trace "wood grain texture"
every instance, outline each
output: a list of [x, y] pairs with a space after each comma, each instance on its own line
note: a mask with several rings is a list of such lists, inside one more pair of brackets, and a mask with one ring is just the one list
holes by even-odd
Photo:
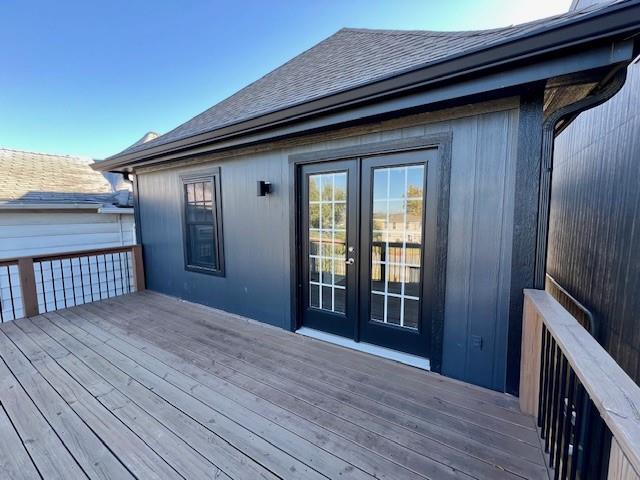
[[28, 317], [34, 316], [38, 314], [38, 303], [34, 270], [34, 262], [32, 258], [20, 258], [18, 261], [18, 266], [19, 272], [21, 293], [23, 304], [23, 311], [25, 316]]
[[553, 337], [608, 427], [621, 450], [630, 464], [636, 471], [640, 471], [640, 389], [615, 361], [579, 323], [547, 292], [538, 290], [525, 290], [525, 295], [540, 316], [549, 332]]
[[615, 439], [612, 439], [607, 480], [640, 480], [640, 476], [634, 469], [622, 451], [619, 445]]
[[540, 380], [542, 337], [542, 321], [529, 297], [525, 297], [523, 318], [522, 323], [522, 345], [521, 349], [522, 355], [521, 364], [519, 398], [519, 403], [521, 411], [534, 417], [538, 415]]
[[[251, 391], [229, 382], [229, 375], [213, 375], [203, 368], [194, 366], [195, 359], [185, 360], [115, 326], [110, 327], [98, 316], [85, 311], [77, 314], [65, 310], [64, 315], [75, 324], [129, 356], [135, 355], [146, 365], [171, 381], [186, 382], [175, 373], [167, 370], [169, 366], [190, 377], [185, 385], [203, 401], [218, 405], [230, 400], [280, 424], [327, 451], [379, 476], [388, 476], [388, 469], [365, 450], [370, 450], [383, 457], [421, 472], [430, 472], [441, 479], [451, 476], [451, 471], [441, 466], [446, 465], [480, 476], [490, 476], [496, 478], [511, 478], [509, 473], [494, 468], [487, 463], [477, 461], [478, 456], [484, 460], [499, 458], [501, 463], [532, 479], [542, 470], [537, 466], [528, 462], [510, 461], [507, 457], [489, 449], [481, 453], [475, 448], [469, 448], [468, 453], [474, 452], [477, 458], [466, 457], [458, 450], [408, 432], [400, 432], [391, 439], [389, 433], [379, 429], [377, 434], [369, 430], [372, 422], [361, 415], [358, 420], [349, 419], [353, 424], [341, 422], [336, 412], [323, 411], [295, 400], [272, 389], [271, 395], [264, 396], [265, 388]], [[142, 355], [138, 352], [142, 349], [148, 354]], [[221, 394], [229, 400], [221, 399], [217, 393]], [[425, 458], [418, 452], [427, 452]], [[351, 441], [346, 442], [340, 436]]]
[[[146, 291], [18, 320], [0, 327], [0, 371], [5, 385], [24, 390], [22, 402], [8, 401], [5, 418], [0, 408], [0, 430], [10, 439], [29, 439], [26, 418], [50, 429], [48, 435], [39, 434], [38, 451], [29, 441], [12, 444], [11, 459], [0, 458], [9, 471], [26, 472], [14, 478], [30, 478], [37, 465], [44, 479], [56, 478], [55, 465], [80, 465], [79, 478], [118, 478], [269, 479], [324, 479], [329, 478], [407, 480], [444, 479], [545, 479], [547, 474], [531, 418], [518, 412], [517, 399], [382, 359], [324, 343], [201, 306]], [[3, 405], [14, 394], [1, 390]], [[32, 405], [29, 415], [21, 414], [26, 407]], [[23, 423], [12, 423], [14, 416]]]
[[144, 265], [143, 254], [141, 245], [136, 245], [132, 247], [133, 261], [134, 278], [136, 287], [136, 291], [141, 291], [145, 290], [145, 278]]
[[40, 479], [38, 472], [23, 444], [21, 439], [15, 430], [5, 410], [0, 407], [0, 470], [6, 480], [33, 480]]
[[[0, 332], [0, 351], [4, 361], [36, 406], [64, 443], [65, 447], [71, 453], [82, 469], [90, 478], [107, 480], [113, 478], [131, 479], [136, 478], [111, 453], [101, 441], [64, 400], [38, 372], [29, 361], [10, 340], [5, 333]], [[10, 323], [3, 327], [10, 331], [19, 329]]]

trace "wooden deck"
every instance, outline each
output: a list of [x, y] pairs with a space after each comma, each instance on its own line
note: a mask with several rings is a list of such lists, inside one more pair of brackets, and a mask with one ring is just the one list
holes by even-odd
[[533, 419], [520, 413], [516, 399], [369, 355], [345, 349], [217, 311], [145, 291], [3, 324], [0, 330], [0, 461], [1, 478], [190, 479], [372, 479], [485, 479], [548, 478]]

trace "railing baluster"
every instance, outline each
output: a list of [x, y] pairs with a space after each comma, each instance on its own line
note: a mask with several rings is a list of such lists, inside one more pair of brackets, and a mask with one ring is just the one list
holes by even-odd
[[89, 271], [89, 278], [91, 297], [91, 301], [94, 302], [95, 300], [93, 285], [93, 275], [91, 265], [90, 257], [88, 255], [87, 258], [87, 263]]
[[555, 340], [551, 337], [550, 348], [550, 359], [549, 388], [547, 396], [546, 416], [545, 431], [544, 440], [545, 438], [545, 451], [549, 452], [551, 432], [553, 420], [553, 412], [555, 388], [556, 368], [557, 370], [556, 361], [556, 347]]
[[107, 265], [106, 254], [103, 255], [104, 272], [105, 280], [106, 298], [109, 298], [109, 292], [108, 273], [108, 269]]
[[[133, 258], [133, 251], [137, 252], [135, 268], [139, 273], [135, 278], [140, 290], [144, 288], [144, 275], [140, 246], [130, 246], [95, 250], [10, 259], [0, 261], [0, 323], [17, 318], [21, 315], [30, 317], [43, 313], [126, 294], [133, 291], [131, 278], [132, 272], [130, 264]], [[20, 282], [15, 281], [12, 269], [16, 270]], [[22, 299], [22, 308], [17, 307], [16, 302]], [[44, 272], [46, 267], [50, 272]]]
[[568, 378], [568, 383], [566, 397], [566, 402], [564, 416], [564, 423], [562, 431], [562, 443], [561, 464], [557, 478], [567, 479], [568, 472], [569, 452], [572, 439], [572, 423], [575, 400], [575, 373], [567, 362]]
[[43, 305], [45, 312], [48, 312], [46, 293], [44, 281], [43, 264], [42, 262], [38, 262], [39, 269], [40, 273], [41, 285], [43, 297]]
[[[593, 337], [548, 293], [540, 290], [526, 290], [523, 315], [522, 371], [520, 387], [520, 406], [524, 413], [537, 414], [536, 423], [555, 480], [590, 480], [595, 479], [618, 480], [640, 478], [640, 418], [637, 407], [640, 403], [640, 389]], [[529, 368], [541, 369], [532, 376]]]
[[539, 386], [538, 407], [537, 426], [541, 429], [543, 425], [544, 411], [545, 387], [547, 366], [547, 360], [546, 351], [548, 339], [547, 338], [547, 330], [544, 324], [542, 324], [541, 333], [541, 353], [540, 357], [541, 361], [540, 375]]
[[[4, 323], [4, 308], [2, 294], [2, 289], [1, 274], [0, 277], [0, 323]], [[9, 275], [9, 268], [10, 267], [6, 266], [7, 270], [7, 274]]]
[[564, 430], [564, 426], [566, 414], [567, 383], [567, 371], [568, 367], [566, 359], [562, 353], [560, 353], [561, 360], [560, 363], [560, 386], [558, 398], [558, 412], [555, 431], [555, 447], [552, 453], [552, 464], [555, 469], [555, 478], [557, 479], [559, 474], [560, 460]]
[[114, 292], [114, 296], [117, 296], [117, 286], [116, 282], [115, 269], [114, 255], [112, 252], [111, 257], [111, 261], [112, 275]]
[[119, 274], [120, 280], [121, 294], [125, 294], [124, 287], [124, 281], [122, 263], [122, 257], [120, 252], [118, 252], [118, 258]]
[[72, 291], [73, 303], [75, 307], [78, 304], [75, 284], [74, 273], [73, 263], [73, 259], [69, 259], [69, 262], [71, 274]]
[[576, 403], [574, 423], [573, 448], [573, 452], [571, 462], [571, 472], [570, 479], [574, 480], [578, 478], [578, 473], [582, 467], [583, 457], [583, 449], [584, 435], [586, 423], [585, 415], [587, 412], [587, 404], [588, 400], [586, 391], [581, 383], [577, 380], [576, 397]]
[[67, 308], [67, 303], [66, 296], [67, 298], [64, 272], [64, 267], [61, 259], [60, 258], [59, 262], [61, 274], [62, 283], [63, 301], [64, 307]]
[[82, 258], [84, 257], [78, 257], [78, 260], [80, 272], [81, 289], [82, 297], [82, 304], [86, 303], [86, 299], [85, 286], [83, 271]]
[[130, 269], [129, 264], [131, 256], [131, 252], [125, 252], [125, 257], [126, 273], [127, 283], [128, 293], [132, 292], [131, 284]]
[[52, 287], [54, 299], [54, 310], [58, 309], [58, 304], [56, 292], [56, 285], [53, 268], [53, 262], [49, 261], [51, 276]]
[[102, 289], [100, 273], [100, 267], [98, 259], [98, 256], [95, 256], [96, 267], [97, 271], [98, 282], [98, 286], [99, 300], [103, 299], [102, 293]]
[[[7, 269], [7, 274], [9, 291], [11, 302], [11, 307], [12, 311], [13, 319], [16, 319], [16, 315], [15, 302], [16, 300], [14, 296], [12, 281], [11, 276], [11, 268], [8, 264]], [[1, 306], [0, 309], [1, 311]]]

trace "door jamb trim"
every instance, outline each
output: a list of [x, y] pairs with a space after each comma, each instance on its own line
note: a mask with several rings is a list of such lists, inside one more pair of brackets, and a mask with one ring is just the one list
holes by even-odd
[[408, 138], [391, 140], [325, 150], [319, 150], [289, 155], [289, 219], [290, 262], [290, 315], [289, 330], [294, 332], [301, 327], [301, 274], [300, 269], [301, 247], [300, 240], [302, 235], [300, 209], [300, 167], [305, 164], [333, 161], [355, 158], [433, 148], [437, 149], [441, 167], [441, 176], [440, 193], [438, 201], [438, 242], [442, 248], [437, 253], [437, 261], [436, 270], [438, 274], [435, 296], [438, 300], [434, 317], [432, 321], [431, 350], [430, 362], [432, 371], [440, 373], [442, 365], [446, 271], [446, 257], [448, 241], [448, 221], [452, 132], [440, 132], [433, 134]]

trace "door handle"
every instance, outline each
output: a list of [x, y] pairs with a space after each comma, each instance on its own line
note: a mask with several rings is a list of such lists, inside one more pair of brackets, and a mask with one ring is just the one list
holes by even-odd
[[348, 258], [345, 262], [346, 265], [350, 265], [354, 264], [355, 260], [354, 258]]

